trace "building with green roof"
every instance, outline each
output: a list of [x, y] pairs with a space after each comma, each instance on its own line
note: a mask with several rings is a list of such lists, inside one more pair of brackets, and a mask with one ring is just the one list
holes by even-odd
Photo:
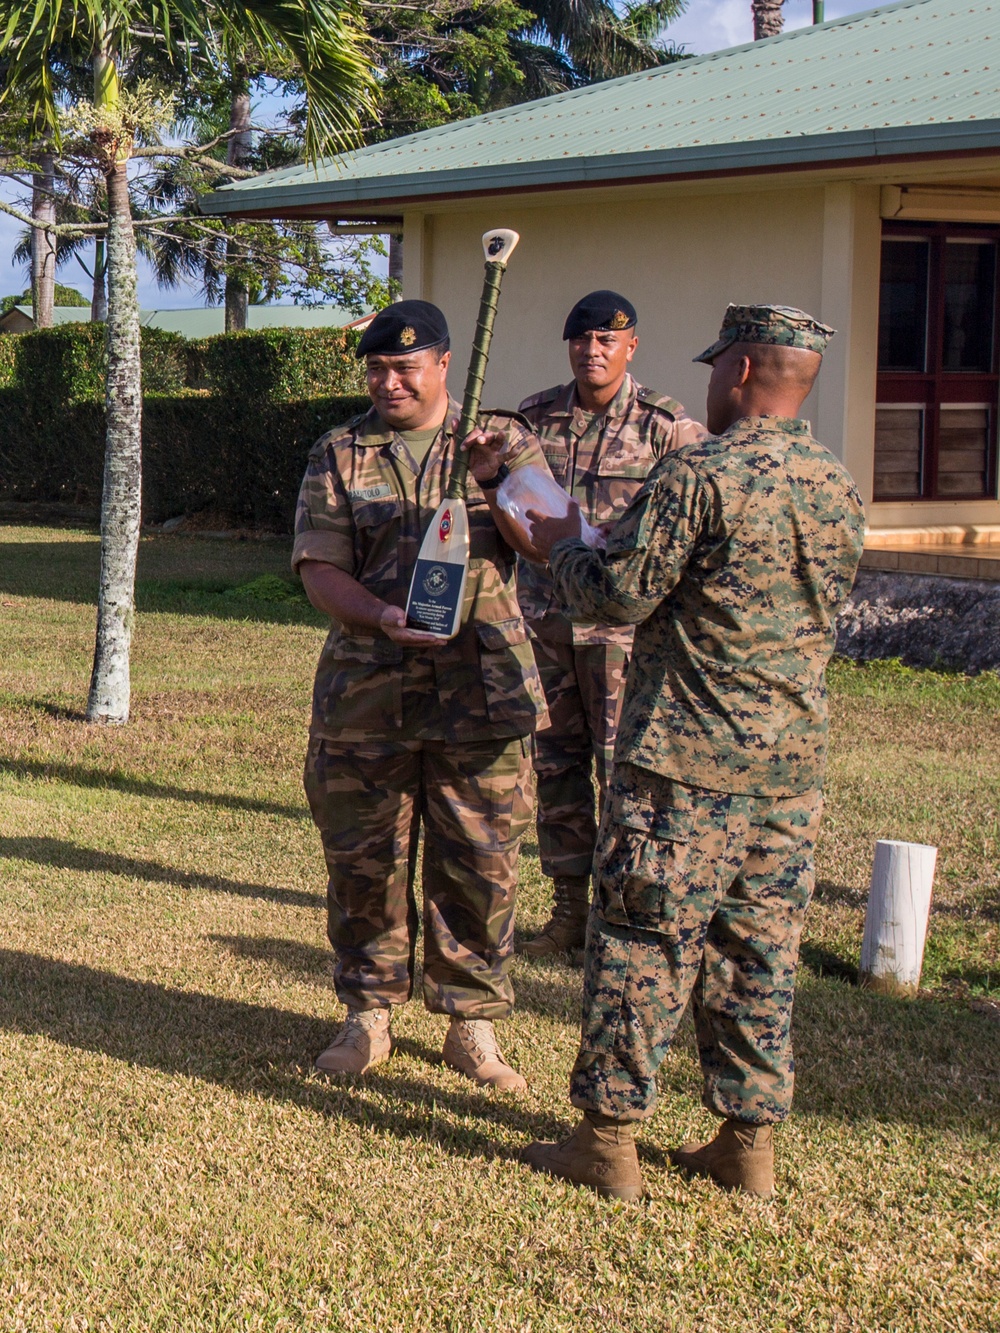
[[640, 346], [634, 366], [641, 381], [681, 398], [693, 415], [702, 414], [707, 372], [690, 358], [713, 340], [727, 302], [767, 301], [802, 306], [838, 329], [809, 407], [818, 437], [840, 452], [864, 491], [874, 529], [939, 529], [955, 540], [1000, 540], [997, 455], [1000, 360], [997, 269], [1000, 246], [1000, 3], [996, 0], [905, 0], [893, 5], [379, 144], [319, 167], [290, 168], [220, 189], [206, 199], [205, 210], [233, 217], [320, 217], [336, 228], [375, 227], [404, 233], [404, 294], [437, 302], [448, 315], [459, 364], [469, 349], [481, 282], [480, 234], [491, 226], [513, 226], [523, 237], [507, 275], [487, 379], [486, 402], [504, 406], [568, 376], [561, 326], [569, 306], [585, 291], [604, 286], [622, 291], [638, 306]]
[[[247, 326], [249, 330], [277, 327], [323, 329], [362, 325], [370, 321], [371, 314], [359, 318], [340, 308], [331, 306], [306, 306], [274, 305], [249, 305]], [[196, 339], [222, 334], [225, 328], [225, 312], [223, 306], [212, 307], [172, 308], [140, 310], [140, 321], [143, 326], [154, 327], [177, 333], [187, 338]], [[35, 327], [31, 305], [17, 305], [0, 318], [0, 334], [31, 332]], [[54, 308], [53, 322], [56, 326], [67, 323], [90, 321], [90, 306]]]

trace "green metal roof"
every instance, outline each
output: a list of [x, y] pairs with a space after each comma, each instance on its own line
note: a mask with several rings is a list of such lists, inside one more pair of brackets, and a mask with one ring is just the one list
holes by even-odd
[[857, 15], [547, 98], [369, 147], [342, 159], [277, 171], [215, 191], [201, 203], [205, 212], [228, 214], [329, 206], [345, 215], [363, 216], [363, 206], [398, 204], [426, 197], [700, 174], [1000, 147], [1000, 0], [903, 0]]

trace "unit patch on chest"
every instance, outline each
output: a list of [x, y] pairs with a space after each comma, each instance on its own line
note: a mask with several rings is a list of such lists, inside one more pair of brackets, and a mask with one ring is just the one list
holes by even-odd
[[353, 502], [367, 502], [391, 498], [393, 493], [392, 488], [387, 482], [358, 489], [349, 490], [348, 495], [349, 500]]

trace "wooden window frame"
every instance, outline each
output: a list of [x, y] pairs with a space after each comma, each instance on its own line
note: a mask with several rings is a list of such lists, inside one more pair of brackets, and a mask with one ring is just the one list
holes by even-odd
[[[912, 501], [955, 501], [996, 499], [997, 493], [1000, 380], [1000, 226], [930, 222], [883, 221], [882, 239], [927, 237], [930, 243], [925, 367], [924, 371], [877, 371], [876, 405], [883, 408], [906, 404], [924, 408], [924, 429], [921, 454], [921, 490], [919, 495], [878, 494], [876, 502]], [[944, 313], [944, 249], [948, 238], [986, 239], [996, 243], [992, 359], [990, 372], [944, 370], [942, 366]], [[988, 450], [985, 487], [981, 493], [939, 493], [939, 426], [941, 406], [978, 405], [989, 405], [989, 437], [992, 447]]]

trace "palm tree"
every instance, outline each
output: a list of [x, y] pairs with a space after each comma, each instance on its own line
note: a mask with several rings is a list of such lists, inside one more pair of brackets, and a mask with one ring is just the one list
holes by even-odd
[[107, 431], [101, 529], [101, 567], [96, 642], [87, 711], [87, 720], [121, 724], [128, 720], [130, 700], [130, 653], [141, 502], [141, 395], [135, 234], [129, 200], [128, 165], [136, 137], [152, 114], [147, 95], [124, 89], [143, 43], [154, 41], [179, 68], [196, 49], [220, 63], [230, 63], [248, 43], [265, 54], [295, 66], [309, 98], [305, 146], [310, 159], [352, 143], [361, 115], [370, 111], [375, 88], [349, 0], [299, 0], [205, 3], [189, 0], [16, 0], [6, 5], [0, 36], [0, 56], [7, 57], [2, 96], [22, 95], [54, 136], [60, 132], [52, 69], [68, 48], [83, 56], [93, 78], [93, 103], [79, 124], [86, 127], [90, 151], [107, 191], [107, 266], [108, 292], [106, 393]]
[[751, 5], [753, 18], [754, 40], [759, 40], [780, 34], [783, 29], [782, 0], [751, 0]]

